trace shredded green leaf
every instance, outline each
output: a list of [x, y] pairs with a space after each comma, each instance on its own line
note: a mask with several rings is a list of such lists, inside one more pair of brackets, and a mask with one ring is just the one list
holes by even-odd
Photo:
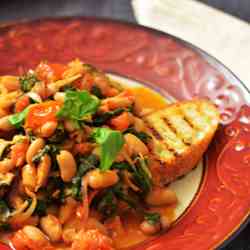
[[130, 133], [134, 135], [140, 139], [140, 140], [146, 144], [148, 143], [151, 138], [151, 136], [144, 132], [140, 131], [140, 132], [137, 131], [132, 127], [128, 128], [124, 133]]
[[98, 86], [94, 85], [91, 90], [91, 93], [97, 97], [101, 99], [105, 98], [104, 97], [104, 95], [103, 95], [101, 90]]
[[160, 222], [160, 214], [158, 213], [150, 213], [146, 212], [144, 215], [144, 218], [149, 224], [154, 225]]
[[135, 181], [135, 184], [139, 187], [141, 191], [143, 196], [147, 194], [148, 194], [152, 187], [152, 177], [150, 172], [148, 168], [146, 160], [142, 158], [138, 158], [136, 163], [136, 167], [133, 168], [133, 172], [132, 174]]
[[0, 200], [0, 223], [4, 223], [7, 222], [8, 219], [10, 215], [10, 210], [7, 203], [3, 200]]
[[58, 117], [69, 118], [67, 119], [76, 120], [81, 120], [88, 115], [95, 114], [100, 104], [100, 100], [96, 97], [92, 95], [91, 95], [86, 91], [76, 91], [68, 90], [66, 92], [64, 104], [57, 114]]
[[17, 128], [20, 128], [23, 124], [26, 117], [29, 111], [29, 107], [26, 108], [22, 111], [13, 115], [10, 116], [9, 119], [8, 119], [11, 124]]
[[32, 89], [35, 84], [35, 83], [39, 81], [34, 73], [27, 73], [27, 74], [19, 78], [20, 86], [21, 86], [21, 90], [24, 92], [28, 92]]
[[109, 120], [114, 117], [119, 115], [126, 110], [123, 108], [119, 108], [117, 109], [116, 109], [112, 111], [106, 112], [102, 114], [98, 114], [98, 116], [94, 117], [92, 124], [95, 126], [99, 126], [103, 125]]
[[71, 190], [73, 198], [79, 201], [83, 200], [82, 199], [81, 187], [82, 185], [82, 176], [83, 176], [89, 171], [97, 167], [98, 161], [97, 157], [95, 155], [91, 155], [87, 157], [81, 157], [78, 161], [78, 166], [77, 175], [73, 178], [72, 183]]
[[124, 139], [122, 133], [108, 128], [96, 128], [92, 134], [92, 138], [100, 145], [101, 149], [100, 169], [102, 170], [106, 170], [110, 169], [111, 166], [116, 157], [122, 148], [124, 144]]
[[50, 147], [51, 146], [47, 145], [42, 149], [41, 149], [37, 154], [33, 156], [32, 161], [32, 162], [36, 164], [40, 162], [42, 157], [46, 154], [49, 153], [50, 149]]

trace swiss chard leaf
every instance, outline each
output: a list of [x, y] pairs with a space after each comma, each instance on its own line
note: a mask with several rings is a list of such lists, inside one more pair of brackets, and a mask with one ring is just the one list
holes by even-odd
[[117, 213], [117, 200], [112, 190], [110, 188], [108, 191], [107, 189], [99, 200], [97, 207], [97, 211], [101, 213], [105, 218], [109, 218], [113, 216]]
[[148, 143], [151, 138], [151, 136], [144, 132], [140, 131], [140, 132], [137, 131], [132, 127], [128, 128], [124, 133], [130, 133], [136, 136], [137, 137], [146, 144]]
[[9, 223], [5, 222], [0, 222], [0, 232], [4, 232], [12, 230], [11, 229], [11, 225]]
[[133, 172], [132, 174], [135, 181], [135, 183], [140, 189], [142, 193], [142, 195], [144, 195], [148, 194], [152, 187], [152, 177], [150, 172], [147, 166], [147, 163], [145, 159], [138, 158], [137, 162], [136, 163], [136, 167], [133, 168]]
[[119, 108], [117, 109], [116, 109], [112, 111], [106, 112], [102, 114], [98, 114], [98, 116], [94, 117], [92, 124], [97, 127], [102, 125], [106, 124], [107, 121], [114, 117], [119, 115], [126, 110], [123, 108]]
[[27, 74], [19, 78], [20, 86], [21, 86], [21, 90], [24, 92], [28, 92], [32, 89], [35, 84], [35, 83], [39, 81], [34, 73], [27, 73]]
[[110, 169], [111, 166], [116, 157], [122, 148], [124, 144], [124, 139], [122, 133], [119, 132], [108, 128], [96, 128], [92, 134], [92, 138], [99, 144], [101, 148], [100, 167], [101, 170], [106, 170]]
[[83, 176], [89, 171], [92, 169], [96, 168], [98, 161], [97, 157], [94, 155], [90, 155], [90, 156], [83, 158], [83, 157], [79, 159], [78, 164], [78, 168], [77, 175], [73, 178], [72, 183], [71, 190], [73, 198], [80, 201], [82, 200], [81, 185], [82, 187], [82, 176]]
[[130, 196], [127, 190], [125, 190], [125, 189], [121, 182], [119, 182], [113, 187], [112, 188], [112, 189], [117, 198], [125, 202], [129, 205], [129, 207], [136, 209], [138, 204], [137, 200], [136, 200], [134, 196], [133, 198], [131, 194]]
[[0, 200], [0, 223], [7, 222], [8, 219], [10, 215], [10, 210], [7, 204], [4, 200]]
[[130, 164], [126, 162], [116, 162], [114, 163], [113, 163], [111, 168], [113, 169], [126, 170], [130, 170], [131, 168]]
[[104, 95], [103, 95], [101, 90], [98, 86], [94, 85], [91, 90], [91, 93], [97, 97], [101, 99], [105, 98], [104, 97]]
[[32, 161], [32, 162], [36, 164], [40, 162], [42, 157], [46, 154], [49, 153], [50, 149], [50, 147], [51, 146], [47, 145], [42, 149], [41, 149], [37, 154], [33, 156]]
[[160, 221], [160, 214], [158, 213], [150, 213], [146, 212], [144, 215], [144, 218], [149, 224], [154, 225], [159, 223]]
[[9, 119], [8, 119], [11, 124], [17, 128], [20, 128], [22, 126], [25, 119], [29, 111], [29, 107], [26, 108], [22, 111], [13, 115], [10, 116]]
[[54, 134], [50, 137], [48, 138], [48, 142], [51, 143], [59, 144], [63, 142], [68, 136], [67, 132], [66, 132], [62, 123], [59, 123], [59, 124], [56, 129]]
[[42, 216], [46, 215], [47, 204], [45, 200], [42, 200], [38, 199], [37, 201], [37, 205], [35, 209], [34, 214], [36, 214], [40, 216]]
[[97, 110], [100, 104], [100, 100], [96, 97], [92, 95], [91, 95], [86, 91], [76, 91], [68, 90], [70, 91], [66, 91], [64, 104], [57, 114], [58, 117], [69, 118], [67, 119], [76, 120], [82, 120], [85, 116], [90, 115], [96, 113]]

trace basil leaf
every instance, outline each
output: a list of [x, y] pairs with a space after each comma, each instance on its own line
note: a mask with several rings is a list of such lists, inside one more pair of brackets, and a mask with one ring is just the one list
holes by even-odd
[[100, 100], [96, 97], [92, 95], [91, 95], [86, 91], [76, 91], [68, 90], [66, 92], [64, 104], [57, 114], [58, 117], [62, 117], [74, 120], [82, 120], [85, 116], [90, 115], [96, 113], [97, 110], [100, 104]]
[[28, 113], [29, 109], [29, 107], [26, 108], [22, 111], [13, 115], [10, 116], [8, 120], [9, 120], [9, 122], [17, 128], [20, 128], [22, 125]]
[[92, 133], [92, 138], [101, 146], [100, 169], [104, 170], [108, 170], [111, 166], [116, 157], [122, 148], [122, 147], [124, 143], [124, 139], [122, 133], [108, 128], [95, 128], [93, 135]]

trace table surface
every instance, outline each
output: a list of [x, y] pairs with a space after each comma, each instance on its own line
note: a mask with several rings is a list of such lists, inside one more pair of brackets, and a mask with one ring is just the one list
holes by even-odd
[[[17, 19], [24, 19], [45, 16], [72, 16], [76, 15], [89, 16], [98, 16], [107, 17], [124, 20], [132, 22], [136, 22], [132, 10], [130, 3], [130, 0], [34, 0], [1, 0], [0, 7], [0, 21], [7, 21]], [[199, 0], [208, 5], [215, 7], [240, 18], [246, 21], [250, 21], [250, 0]], [[250, 225], [248, 225], [237, 237], [226, 246], [222, 250], [250, 250]]]

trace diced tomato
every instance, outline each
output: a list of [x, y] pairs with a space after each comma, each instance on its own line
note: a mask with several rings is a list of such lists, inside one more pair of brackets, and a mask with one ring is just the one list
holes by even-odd
[[111, 97], [116, 96], [119, 92], [116, 88], [110, 87], [108, 89], [107, 87], [105, 94], [107, 97]]
[[62, 79], [63, 74], [67, 68], [68, 67], [62, 64], [54, 64], [40, 63], [37, 67], [36, 69], [37, 77], [41, 80], [47, 83], [52, 81], [56, 81], [57, 80]]
[[3, 250], [11, 250], [11, 248], [6, 245], [5, 245], [2, 243], [0, 243], [0, 249]]
[[74, 153], [77, 154], [77, 153], [84, 154], [90, 153], [93, 147], [91, 143], [86, 143], [88, 142], [84, 143], [75, 144], [74, 149]]
[[84, 79], [79, 79], [79, 80], [74, 82], [73, 84], [77, 89], [84, 90], [82, 89], [90, 91], [92, 88], [95, 82], [94, 81], [93, 77], [90, 73], [86, 73], [83, 78]]
[[18, 231], [14, 234], [14, 236], [11, 240], [11, 242], [15, 249], [22, 250], [29, 250], [29, 247], [28, 249], [27, 244], [29, 244], [29, 240], [27, 236], [20, 230]]
[[59, 111], [60, 107], [60, 103], [56, 101], [48, 101], [40, 104], [36, 104], [30, 107], [28, 114], [26, 118], [25, 127], [28, 128], [34, 129], [38, 128], [44, 124], [45, 122], [52, 121], [57, 121], [56, 113]]
[[11, 151], [10, 156], [11, 154], [11, 159], [12, 159], [16, 166], [22, 166], [24, 164], [27, 150], [28, 150], [29, 145], [28, 140], [16, 144], [11, 147]]
[[112, 245], [112, 239], [101, 233], [97, 230], [89, 230], [87, 231], [81, 230], [76, 237], [76, 239], [73, 243], [71, 249], [72, 250], [114, 250], [113, 246]]
[[122, 131], [126, 130], [130, 126], [131, 122], [130, 116], [128, 112], [124, 112], [118, 116], [111, 119], [110, 122], [111, 125], [114, 129]]
[[15, 110], [16, 112], [20, 112], [26, 108], [30, 103], [30, 99], [29, 96], [23, 95], [25, 96], [20, 97], [17, 101], [15, 105]]

